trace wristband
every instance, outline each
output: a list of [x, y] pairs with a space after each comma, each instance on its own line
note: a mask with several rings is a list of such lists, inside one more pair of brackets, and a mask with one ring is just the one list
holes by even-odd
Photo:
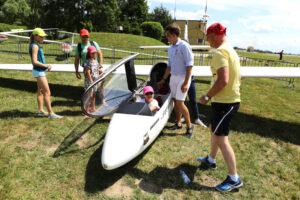
[[205, 100], [208, 101], [211, 99], [208, 95], [205, 95]]

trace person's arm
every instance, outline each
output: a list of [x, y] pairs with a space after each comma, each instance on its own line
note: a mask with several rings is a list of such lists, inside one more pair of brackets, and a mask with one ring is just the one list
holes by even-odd
[[155, 106], [151, 106], [150, 108], [151, 112], [156, 111], [154, 110], [159, 109]]
[[102, 68], [100, 66], [98, 69], [98, 75], [101, 75], [102, 73]]
[[191, 79], [192, 70], [192, 66], [187, 66], [186, 69], [186, 73], [184, 82], [181, 87], [182, 94], [183, 93], [185, 93], [188, 89], [188, 84], [190, 77]]
[[171, 67], [169, 65], [166, 69], [162, 80], [161, 80], [157, 83], [159, 86], [160, 88], [166, 81], [166, 80], [169, 76], [171, 71]]
[[181, 91], [184, 93], [189, 89], [188, 87], [189, 79], [191, 78], [192, 72], [192, 68], [194, 64], [194, 56], [191, 48], [190, 45], [184, 45], [180, 51], [182, 52], [184, 62], [186, 66], [186, 73], [184, 82], [181, 87]]
[[201, 104], [205, 104], [208, 103], [209, 100], [206, 100], [205, 97], [206, 96], [210, 97], [208, 98], [210, 99], [218, 93], [228, 84], [229, 80], [229, 68], [227, 65], [226, 67], [222, 67], [217, 70], [217, 77], [218, 77], [216, 81], [212, 87], [208, 92], [207, 94], [202, 96], [199, 101], [200, 101]]
[[48, 71], [52, 70], [51, 69], [51, 65], [47, 64], [44, 64], [38, 61], [37, 57], [38, 55], [38, 47], [37, 45], [33, 45], [32, 48], [32, 64], [36, 66], [43, 67], [49, 70]]
[[80, 57], [79, 54], [77, 55], [75, 55], [75, 64], [74, 62], [76, 77], [79, 79], [81, 79], [81, 76], [78, 70], [79, 66], [79, 61]]
[[91, 75], [91, 69], [89, 67], [85, 67], [84, 70], [86, 70], [86, 72], [89, 82], [92, 83], [93, 81]]
[[103, 57], [100, 49], [100, 47], [97, 51], [99, 59], [99, 65], [101, 65], [102, 67], [103, 61]]
[[160, 108], [158, 105], [158, 103], [155, 99], [152, 101], [156, 101], [152, 103], [154, 104], [150, 106], [150, 108], [151, 112], [152, 112]]

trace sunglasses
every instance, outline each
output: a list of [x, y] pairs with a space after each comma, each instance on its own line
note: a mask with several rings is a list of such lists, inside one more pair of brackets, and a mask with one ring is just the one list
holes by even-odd
[[153, 95], [153, 92], [148, 92], [146, 93], [144, 94], [146, 95]]
[[89, 36], [82, 36], [82, 38], [89, 38]]

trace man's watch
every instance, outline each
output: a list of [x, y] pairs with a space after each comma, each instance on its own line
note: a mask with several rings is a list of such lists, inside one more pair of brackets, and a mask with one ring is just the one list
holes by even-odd
[[211, 99], [208, 95], [204, 95], [206, 96], [204, 97], [206, 101], [209, 101]]

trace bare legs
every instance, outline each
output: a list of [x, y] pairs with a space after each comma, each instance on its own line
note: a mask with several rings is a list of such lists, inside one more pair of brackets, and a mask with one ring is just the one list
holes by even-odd
[[190, 118], [189, 112], [185, 104], [184, 105], [184, 101], [176, 100], [174, 98], [175, 108], [176, 117], [178, 125], [181, 125], [181, 114], [182, 114], [186, 122], [187, 126], [187, 127], [191, 127], [192, 126]]
[[45, 105], [50, 115], [54, 114], [53, 113], [51, 106], [50, 95], [51, 95], [49, 86], [46, 77], [37, 77], [37, 84], [38, 88], [37, 97], [38, 107], [39, 111], [42, 111], [43, 109], [43, 100], [45, 101]]
[[210, 125], [211, 137], [211, 148], [210, 157], [214, 158], [215, 160], [218, 150], [219, 147], [221, 151], [224, 159], [227, 166], [228, 172], [230, 174], [237, 174], [236, 163], [235, 155], [233, 150], [229, 142], [228, 137], [229, 136], [218, 136], [213, 133]]

